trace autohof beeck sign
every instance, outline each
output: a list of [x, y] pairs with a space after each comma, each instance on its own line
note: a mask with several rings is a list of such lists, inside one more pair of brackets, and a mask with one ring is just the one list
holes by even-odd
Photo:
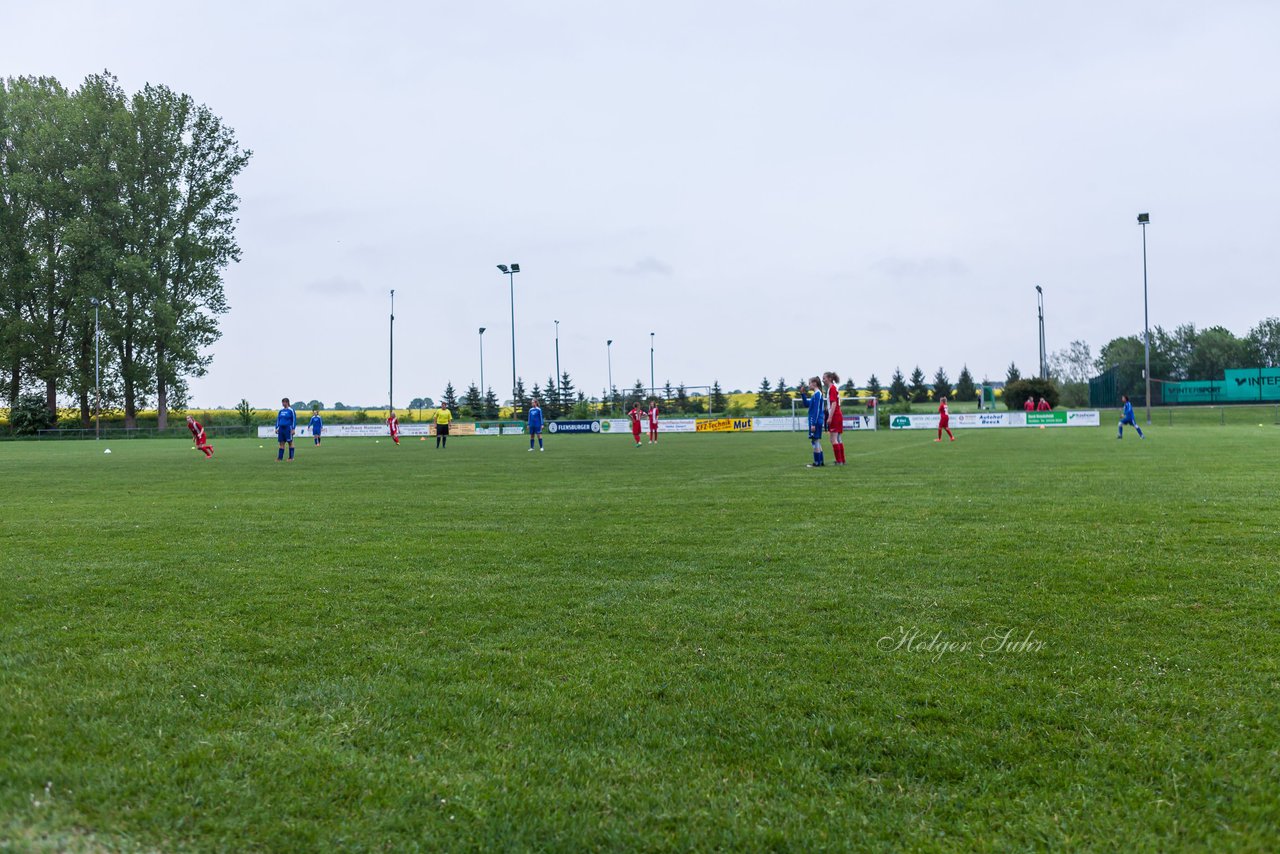
[[554, 434], [599, 434], [601, 430], [601, 422], [597, 420], [560, 420], [548, 422], [548, 432]]

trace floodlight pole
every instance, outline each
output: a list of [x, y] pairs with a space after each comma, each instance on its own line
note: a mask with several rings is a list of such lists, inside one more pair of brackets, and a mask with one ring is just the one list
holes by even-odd
[[514, 274], [521, 272], [518, 263], [513, 263], [509, 266], [505, 264], [497, 265], [499, 270], [509, 278], [509, 282], [511, 313], [512, 384], [512, 405], [513, 417], [518, 412], [519, 402], [516, 390], [517, 385], [515, 333], [514, 316]]
[[393, 384], [394, 362], [394, 300], [395, 290], [391, 288], [390, 293], [389, 349], [389, 399], [388, 418], [392, 415], [394, 407]]
[[1044, 308], [1042, 287], [1038, 284], [1035, 288], [1037, 293], [1038, 307], [1039, 331], [1039, 343], [1040, 379], [1047, 379], [1047, 362], [1045, 344], [1044, 321]]
[[563, 395], [563, 386], [561, 382], [561, 374], [559, 352], [559, 338], [558, 331], [559, 321], [554, 319], [555, 329], [555, 346], [556, 368], [556, 377], [557, 411], [561, 410], [564, 406]]
[[611, 365], [611, 346], [614, 340], [608, 339], [606, 343], [607, 350], [608, 370], [608, 379], [609, 383], [607, 392], [609, 397], [609, 408], [610, 414], [614, 414], [612, 403], [612, 393], [613, 389]]
[[650, 332], [651, 339], [650, 358], [651, 364], [651, 376], [650, 395], [656, 395], [655, 389], [656, 387], [654, 369], [654, 340], [655, 332]]
[[1146, 416], [1147, 425], [1151, 425], [1151, 383], [1150, 360], [1150, 343], [1148, 297], [1148, 276], [1147, 263], [1146, 228], [1149, 221], [1149, 213], [1139, 213], [1137, 220], [1142, 228], [1143, 264], [1144, 326], [1144, 372], [1145, 382]]
[[486, 327], [479, 327], [479, 341], [480, 363], [480, 378], [481, 392], [482, 396], [486, 394], [485, 388], [484, 377], [483, 341], [483, 335], [486, 330]]
[[94, 308], [95, 328], [95, 440], [100, 440], [100, 333], [99, 314], [100, 300], [94, 296], [91, 301]]

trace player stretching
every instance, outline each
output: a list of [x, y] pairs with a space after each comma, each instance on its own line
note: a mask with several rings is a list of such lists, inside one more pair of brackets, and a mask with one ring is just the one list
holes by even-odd
[[192, 434], [197, 449], [201, 451], [205, 454], [206, 458], [210, 458], [213, 454], [213, 449], [209, 444], [203, 426], [191, 416], [187, 415], [187, 425]]
[[400, 445], [399, 434], [399, 427], [398, 420], [393, 409], [391, 410], [387, 421], [391, 437], [396, 445]]
[[830, 371], [823, 374], [823, 379], [828, 383], [827, 392], [828, 401], [826, 426], [832, 447], [836, 465], [845, 465], [845, 459], [843, 441], [843, 415], [841, 410], [838, 384], [840, 379], [835, 372]]
[[318, 409], [314, 409], [309, 424], [313, 439], [313, 444], [318, 447], [321, 443], [323, 427], [323, 422], [320, 413]]
[[652, 399], [648, 414], [648, 422], [649, 440], [650, 444], [657, 443], [658, 437], [659, 407], [656, 399]]
[[810, 379], [808, 384], [809, 394], [802, 389], [802, 398], [808, 408], [808, 435], [811, 442], [813, 453], [813, 462], [806, 466], [811, 468], [824, 466], [824, 456], [821, 443], [821, 438], [825, 417], [824, 396], [821, 386], [821, 380], [815, 376]]
[[946, 397], [941, 397], [938, 411], [940, 417], [937, 436], [934, 442], [940, 442], [943, 431], [945, 431], [952, 442], [956, 440], [949, 428], [949, 411]]
[[293, 438], [296, 425], [296, 414], [291, 407], [288, 397], [281, 400], [282, 406], [278, 413], [276, 425], [278, 442], [279, 443], [277, 461], [283, 461], [285, 448], [287, 444], [290, 462], [294, 459], [295, 449], [293, 443]]
[[544, 450], [542, 433], [543, 431], [543, 414], [538, 398], [532, 399], [532, 405], [528, 413], [528, 429], [530, 437], [530, 452], [534, 451], [534, 440], [536, 435], [539, 453]]
[[640, 408], [641, 404], [637, 401], [628, 413], [631, 429], [636, 447], [641, 446], [641, 422], [642, 414]]
[[1137, 424], [1135, 419], [1132, 405], [1127, 395], [1122, 395], [1123, 407], [1122, 417], [1119, 422], [1117, 439], [1123, 439], [1123, 428], [1126, 424], [1133, 427], [1137, 432], [1140, 438], [1144, 438], [1143, 432]]

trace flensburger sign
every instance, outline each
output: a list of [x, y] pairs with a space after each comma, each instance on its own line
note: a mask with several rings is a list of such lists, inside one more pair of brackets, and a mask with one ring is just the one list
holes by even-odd
[[598, 434], [602, 429], [601, 422], [597, 420], [561, 420], [549, 422], [547, 429], [551, 434]]

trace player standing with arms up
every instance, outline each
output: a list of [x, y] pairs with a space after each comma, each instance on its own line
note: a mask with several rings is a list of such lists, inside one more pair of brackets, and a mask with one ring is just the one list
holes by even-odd
[[314, 409], [309, 424], [313, 440], [313, 445], [318, 447], [321, 443], [323, 427], [323, 421], [318, 409]]
[[534, 398], [531, 402], [532, 404], [528, 414], [528, 429], [530, 437], [530, 444], [529, 451], [534, 451], [534, 438], [537, 437], [538, 449], [540, 453], [544, 450], [542, 433], [543, 431], [543, 413], [538, 399]]
[[640, 409], [641, 404], [638, 400], [633, 406], [631, 410], [627, 413], [630, 420], [631, 429], [636, 447], [641, 446], [641, 422], [642, 414]]
[[950, 438], [950, 441], [954, 442], [955, 438], [949, 428], [949, 411], [946, 397], [941, 397], [938, 411], [940, 417], [937, 438], [933, 441], [940, 442], [944, 430]]
[[1122, 395], [1123, 407], [1122, 416], [1118, 426], [1118, 432], [1117, 439], [1123, 439], [1123, 428], [1126, 424], [1132, 426], [1137, 432], [1140, 439], [1145, 437], [1143, 432], [1136, 422], [1132, 405], [1127, 395]]
[[289, 398], [282, 398], [282, 407], [278, 412], [276, 425], [278, 444], [279, 442], [277, 461], [284, 461], [284, 451], [287, 444], [290, 462], [294, 459], [295, 449], [293, 443], [293, 438], [296, 425], [296, 412], [291, 408]]
[[834, 371], [824, 372], [823, 379], [828, 383], [827, 390], [827, 418], [826, 425], [833, 451], [834, 465], [845, 465], [845, 459], [843, 441], [843, 416], [840, 404], [839, 389], [839, 377]]
[[396, 445], [400, 445], [399, 434], [399, 424], [394, 410], [391, 409], [387, 422], [392, 440]]
[[659, 407], [656, 399], [651, 399], [650, 406], [647, 413], [648, 417], [648, 422], [649, 440], [650, 444], [658, 443], [658, 435]]
[[808, 393], [802, 388], [802, 398], [808, 408], [808, 433], [813, 452], [813, 462], [806, 466], [812, 468], [825, 466], [821, 442], [821, 437], [825, 420], [825, 396], [822, 390], [820, 377], [810, 377], [808, 384]]
[[209, 444], [203, 426], [191, 416], [189, 414], [186, 419], [188, 427], [192, 434], [197, 449], [204, 453], [206, 458], [210, 458], [213, 454], [213, 449]]

